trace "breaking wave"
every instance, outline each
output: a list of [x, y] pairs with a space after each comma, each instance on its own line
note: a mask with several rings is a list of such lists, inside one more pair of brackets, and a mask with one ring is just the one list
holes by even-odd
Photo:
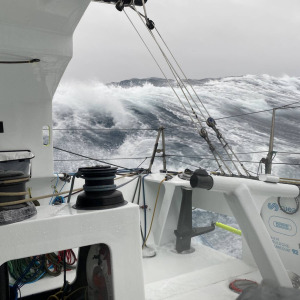
[[[157, 132], [152, 130], [164, 125], [166, 138], [166, 151], [168, 155], [175, 155], [167, 158], [167, 170], [195, 169], [200, 166], [209, 170], [216, 170], [217, 167], [204, 140], [198, 135], [165, 79], [149, 78], [147, 79], [133, 79], [107, 85], [99, 82], [70, 82], [59, 87], [53, 101], [53, 128], [69, 130], [54, 130], [54, 145], [89, 157], [96, 158], [126, 167], [136, 167], [142, 163], [145, 158], [151, 156]], [[264, 110], [296, 102], [300, 100], [300, 78], [285, 76], [278, 78], [267, 75], [247, 75], [245, 76], [198, 80], [191, 80], [196, 92], [212, 117], [216, 119]], [[236, 153], [249, 153], [238, 155], [246, 167], [255, 174], [258, 170], [259, 162], [267, 153], [270, 133], [272, 110], [260, 113], [217, 120], [218, 127]], [[273, 172], [282, 177], [299, 178], [299, 155], [289, 153], [299, 153], [300, 138], [298, 125], [300, 110], [295, 103], [294, 109], [284, 109], [276, 110], [276, 118], [274, 150], [278, 152], [274, 160]], [[59, 151], [55, 151], [55, 172], [74, 171], [82, 165], [94, 165], [94, 162]], [[224, 154], [223, 150], [218, 143], [213, 131], [208, 130], [212, 141], [218, 150]], [[157, 157], [153, 170], [162, 169], [162, 161]], [[175, 91], [181, 96], [180, 88], [174, 84]], [[149, 163], [148, 159], [140, 166], [147, 167]], [[283, 163], [295, 164], [289, 166]]]
[[[154, 129], [164, 125], [166, 138], [166, 151], [168, 155], [176, 155], [167, 158], [167, 170], [195, 169], [200, 166], [209, 170], [217, 170], [216, 165], [205, 142], [197, 133], [165, 80], [157, 78], [133, 79], [106, 85], [99, 82], [77, 82], [61, 85], [56, 93], [53, 104], [53, 128], [69, 130], [54, 130], [54, 146], [87, 156], [130, 168], [140, 166], [147, 168], [149, 163], [145, 158], [151, 156], [157, 133]], [[211, 116], [216, 119], [264, 110], [296, 102], [300, 100], [300, 78], [284, 76], [277, 78], [266, 75], [257, 76], [248, 75], [239, 77], [231, 77], [216, 79], [192, 80], [195, 89]], [[260, 160], [267, 155], [272, 115], [272, 110], [260, 113], [217, 120], [218, 127], [236, 153], [248, 153], [238, 155], [248, 169], [257, 175]], [[278, 152], [274, 160], [273, 173], [282, 177], [299, 178], [299, 153], [300, 137], [299, 130], [300, 110], [295, 103], [294, 109], [284, 109], [276, 110], [276, 118], [274, 150]], [[242, 242], [240, 237], [220, 229], [216, 230], [204, 236], [194, 238], [194, 242], [201, 243], [235, 257], [241, 257]], [[86, 160], [57, 150], [54, 152], [56, 172], [69, 172], [76, 171], [78, 167], [96, 165], [95, 161]], [[234, 218], [197, 209], [193, 213], [193, 226], [208, 226], [214, 220], [239, 228]], [[219, 151], [224, 153], [213, 134], [209, 131], [212, 140]], [[153, 170], [162, 169], [162, 161], [157, 157]], [[180, 96], [180, 89], [174, 83], [174, 88]], [[283, 163], [295, 164], [289, 166]]]

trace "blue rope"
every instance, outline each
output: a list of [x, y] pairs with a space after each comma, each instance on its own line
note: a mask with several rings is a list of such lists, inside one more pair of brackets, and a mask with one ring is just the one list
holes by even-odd
[[45, 272], [43, 272], [38, 278], [30, 282], [25, 283], [27, 284], [31, 284], [36, 282], [42, 278], [44, 276]]
[[10, 298], [11, 300], [13, 296], [15, 298], [12, 300], [18, 300], [18, 287], [16, 286], [9, 285], [11, 286], [9, 286], [10, 290]]
[[60, 193], [66, 184], [66, 181], [65, 181], [59, 192]]
[[13, 286], [13, 288], [18, 287], [21, 285], [22, 287], [23, 283], [22, 285], [22, 280], [23, 280], [25, 276], [29, 271], [32, 267], [36, 261], [36, 256], [34, 256], [32, 260], [28, 265], [25, 270], [24, 270], [22, 274], [16, 281]]
[[52, 201], [57, 188], [59, 178], [59, 174], [57, 173], [56, 172], [57, 178], [56, 183], [53, 190], [53, 194], [49, 202], [49, 205], [52, 204]]

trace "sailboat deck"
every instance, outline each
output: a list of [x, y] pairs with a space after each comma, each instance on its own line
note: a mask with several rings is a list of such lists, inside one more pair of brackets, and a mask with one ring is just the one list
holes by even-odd
[[175, 250], [166, 247], [158, 249], [156, 257], [143, 259], [146, 299], [149, 300], [161, 300], [165, 299], [174, 300], [196, 300], [200, 299], [211, 300], [218, 299], [227, 300], [236, 299], [238, 295], [229, 289], [229, 283], [236, 279], [249, 279], [260, 282], [261, 278], [260, 274], [255, 267], [251, 266], [240, 260], [226, 255], [203, 245], [197, 244], [193, 244], [194, 252], [187, 254], [177, 254]]

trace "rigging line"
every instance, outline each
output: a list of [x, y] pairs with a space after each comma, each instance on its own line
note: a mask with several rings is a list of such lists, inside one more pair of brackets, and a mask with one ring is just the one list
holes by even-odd
[[[280, 165], [284, 165], [295, 166], [299, 166], [300, 164], [300, 163], [293, 163], [284, 162], [280, 163], [273, 163], [271, 164]], [[259, 161], [254, 161], [253, 161], [244, 160], [240, 162], [243, 162], [255, 164], [259, 164], [261, 162]], [[192, 166], [196, 167], [196, 166], [185, 162], [177, 159], [173, 157], [167, 157], [169, 158], [177, 161], [183, 163], [185, 163]], [[209, 158], [206, 159], [209, 160], [213, 160], [215, 159]], [[227, 161], [232, 161], [230, 160], [224, 160]], [[197, 169], [199, 167], [198, 165]]]
[[168, 84], [176, 96], [183, 107], [187, 115], [191, 120], [192, 123], [196, 126], [197, 130], [199, 130], [196, 123], [195, 123], [193, 119], [187, 110], [185, 106], [181, 100], [179, 96], [175, 90], [172, 86], [169, 79], [168, 79], [166, 75], [160, 66], [158, 62], [154, 56], [146, 43], [135, 26], [126, 12], [125, 9], [123, 10], [126, 16], [137, 33], [143, 43], [147, 49], [153, 59], [163, 75], [166, 80], [167, 80]]
[[[173, 157], [192, 158], [201, 159], [201, 160], [205, 159], [209, 159], [213, 160], [215, 159], [211, 157], [214, 155], [203, 156], [191, 155], [180, 155], [170, 154], [166, 154], [165, 157]], [[125, 157], [107, 158], [95, 158], [99, 160], [105, 160], [103, 161], [110, 160], [125, 160], [140, 159], [144, 159], [141, 164], [146, 160], [152, 157], [150, 156], [146, 156], [148, 157], [129, 157], [123, 158]], [[94, 160], [94, 158], [90, 159], [86, 158], [87, 159], [54, 159], [54, 161], [59, 161], [57, 162], [64, 161], [68, 161], [72, 162], [77, 161], [85, 161]], [[265, 151], [246, 152], [240, 153], [236, 153], [239, 154], [255, 154], [266, 153], [268, 152], [267, 150]], [[163, 158], [163, 156], [156, 155], [156, 158]], [[300, 153], [291, 153], [294, 154], [300, 154]], [[277, 154], [280, 153], [282, 152], [278, 152], [277, 153]], [[287, 152], [283, 152], [284, 153], [289, 153]], [[229, 161], [231, 160], [226, 160]]]
[[190, 163], [185, 162], [174, 158], [175, 157], [169, 157], [172, 159], [179, 162], [183, 163], [187, 165], [192, 166], [196, 168], [199, 168], [199, 166], [196, 166]]
[[[143, 18], [142, 17], [146, 20], [146, 24], [144, 23], [142, 19], [143, 24], [147, 27], [152, 37], [156, 43], [165, 59], [176, 81], [187, 101], [189, 102], [185, 93], [182, 88], [183, 87], [189, 95], [192, 100], [198, 109], [204, 119], [204, 121], [197, 121], [201, 122], [205, 122], [205, 117], [203, 113], [194, 100], [191, 94], [187, 88], [185, 84], [174, 67], [173, 66], [167, 56], [162, 49], [151, 31], [148, 27], [147, 25], [147, 21], [149, 21], [148, 17], [147, 16], [140, 13], [135, 7], [136, 6], [130, 6], [130, 8], [134, 10], [139, 16], [141, 18]], [[160, 36], [166, 47], [169, 51], [182, 73], [184, 73], [183, 72], [179, 65], [161, 36]], [[198, 98], [205, 110], [207, 110], [206, 109], [200, 99]], [[194, 111], [192, 107], [191, 108], [197, 119], [199, 119], [198, 118]], [[190, 85], [197, 97], [198, 97], [192, 86]], [[156, 28], [157, 27], [154, 27], [156, 30], [158, 34], [159, 34]]]
[[[127, 157], [123, 158], [123, 157], [118, 158], [120, 157], [112, 158], [93, 158], [79, 159], [75, 160], [77, 159], [54, 159], [54, 161], [87, 161], [92, 159], [92, 160], [96, 159], [101, 160], [106, 160], [104, 161], [109, 160], [130, 160], [135, 159], [133, 160], [140, 159], [147, 159], [151, 157], [152, 156], [149, 156], [145, 157]], [[159, 157], [161, 156], [156, 156]]]
[[[184, 96], [189, 104], [191, 109], [197, 120], [200, 124], [201, 126], [201, 122], [205, 122], [205, 118], [206, 119], [202, 111], [195, 101], [194, 100], [191, 94], [187, 88], [183, 81], [180, 77], [178, 73], [170, 61], [165, 53], [160, 46], [151, 30], [148, 31], [156, 43], [159, 48], [169, 67], [176, 81]], [[198, 117], [189, 101], [187, 96], [184, 90], [185, 90], [190, 97], [194, 104], [196, 106], [203, 118], [203, 120], [199, 120]]]
[[0, 61], [0, 64], [27, 64], [40, 62], [40, 59], [35, 58], [33, 59], [24, 60], [18, 61]]
[[[145, 18], [148, 19], [147, 15], [146, 8], [144, 0], [142, 0], [143, 10], [144, 10]], [[134, 6], [134, 1], [133, 4]]]
[[[146, 25], [140, 16], [139, 16], [143, 24], [145, 25], [153, 39], [157, 45], [166, 61], [175, 79], [179, 85], [181, 90], [185, 97], [196, 119], [199, 123], [199, 124], [202, 129], [204, 128], [201, 123], [201, 122], [198, 117], [198, 116], [195, 112], [193, 107], [187, 97], [182, 87], [183, 86], [188, 93], [195, 106], [197, 107], [199, 111], [202, 115], [205, 121], [205, 117], [203, 113], [197, 104], [194, 100], [192, 96], [189, 92], [184, 83], [181, 79], [179, 75], [169, 60], [167, 56], [159, 44], [151, 30], [148, 28], [147, 23]], [[229, 159], [233, 159], [232, 158], [226, 148], [227, 145], [228, 147], [231, 152], [235, 157], [238, 161], [238, 159], [223, 137], [224, 141], [224, 142], [220, 139], [221, 135], [216, 132], [219, 140], [221, 143], [229, 158]], [[211, 142], [209, 140], [207, 132], [206, 131], [205, 136], [206, 137], [203, 136], [209, 145], [212, 152], [216, 150], [215, 149]], [[230, 169], [225, 163], [220, 155], [216, 152], [216, 155], [213, 153], [217, 160], [217, 155], [218, 155], [220, 159], [230, 174], [232, 174], [231, 170]], [[233, 164], [239, 175], [241, 175], [241, 174], [235, 163], [232, 161]], [[250, 175], [242, 164], [241, 165], [245, 172], [248, 176]]]
[[172, 52], [167, 45], [165, 41], [159, 32], [155, 26], [155, 29], [158, 35], [164, 44], [167, 49], [180, 70], [188, 84], [190, 86], [194, 93], [197, 98], [206, 112], [209, 117], [210, 115], [208, 111], [204, 105], [202, 101], [196, 92], [193, 86], [190, 82], [190, 81], [185, 74], [183, 70], [174, 56]]
[[227, 150], [227, 148], [229, 149], [236, 160], [240, 165], [248, 177], [250, 177], [251, 176], [247, 169], [246, 169], [237, 156], [229, 144], [220, 132], [216, 126], [216, 124], [214, 120], [212, 118], [213, 122], [212, 128], [216, 133], [217, 137], [223, 146], [223, 147], [227, 154], [230, 159], [231, 160], [239, 175], [242, 175], [234, 161]]
[[[189, 94], [189, 92], [181, 80], [179, 75], [178, 75], [176, 71], [170, 62], [168, 58], [159, 44], [156, 39], [152, 32], [148, 27], [146, 23], [145, 24], [141, 16], [135, 6], [133, 4], [133, 8], [135, 12], [136, 12], [143, 24], [149, 32], [156, 44], [160, 50], [174, 77], [189, 105], [196, 119], [199, 123], [199, 124], [202, 129], [202, 126], [200, 120], [199, 121], [198, 117], [190, 103], [182, 87], [183, 85]], [[198, 108], [201, 114], [204, 115], [203, 114], [199, 107], [196, 105]], [[192, 96], [190, 94], [190, 96], [192, 99], [193, 100]], [[179, 81], [179, 79], [181, 81], [181, 85]], [[205, 117], [203, 116], [204, 118], [205, 121]]]
[[137, 169], [149, 158], [151, 157], [147, 157], [138, 165]]
[[[205, 117], [203, 113], [195, 101], [182, 80], [165, 53], [159, 44], [157, 40], [152, 32], [144, 22], [139, 14], [138, 15], [144, 25], [145, 25], [156, 44], [160, 50], [174, 77], [177, 82], [178, 85], [187, 101], [195, 117], [200, 124], [201, 128], [202, 127], [201, 122], [198, 118], [197, 114], [195, 113], [194, 109], [190, 103], [186, 94], [184, 91], [184, 88], [188, 94], [195, 105], [198, 109], [204, 120], [205, 120]], [[134, 7], [136, 12], [137, 12], [136, 8]]]
[[[175, 78], [185, 97], [187, 97], [186, 96], [181, 86], [182, 85], [187, 92], [194, 103], [198, 109], [204, 119], [202, 122], [205, 122], [205, 118], [206, 119], [202, 111], [194, 100], [193, 97], [187, 88], [184, 82], [179, 75], [164, 52], [159, 45], [159, 44], [150, 29], [149, 31], [152, 37], [153, 38], [160, 49]], [[198, 96], [196, 92], [188, 79], [171, 51], [167, 45], [155, 26], [155, 27], [154, 27], [157, 33], [163, 42], [165, 46], [173, 58], [178, 67], [184, 76], [187, 82], [202, 105], [208, 116], [210, 116], [208, 112], [200, 98]], [[135, 7], [130, 6], [130, 9], [131, 8], [136, 11], [140, 18], [142, 17], [146, 20], [146, 24], [147, 24], [147, 20], [149, 20], [145, 12], [145, 16], [138, 11]], [[177, 77], [181, 83], [181, 84], [178, 82]], [[173, 72], [173, 70], [176, 74], [176, 77]], [[147, 27], [149, 30], [148, 26]]]
[[159, 129], [157, 128], [147, 128], [149, 129], [137, 128], [102, 128], [96, 129], [98, 128], [93, 129], [93, 128], [56, 128], [51, 129], [54, 131], [156, 131]]
[[[300, 153], [294, 152], [286, 152], [276, 151], [278, 155], [279, 154], [293, 154], [300, 155]], [[267, 150], [267, 152], [268, 152], [268, 151]]]
[[[220, 159], [222, 163], [226, 168], [228, 170], [229, 174], [233, 174], [229, 168], [220, 155], [215, 149], [215, 148], [210, 141], [206, 133], [206, 137], [205, 139], [208, 144], [211, 151], [215, 158], [219, 168], [221, 172], [225, 174], [221, 164], [220, 165], [219, 159]], [[146, 24], [144, 22], [142, 18], [135, 7], [133, 5], [135, 12], [136, 10], [137, 14], [146, 28], [147, 28], [150, 34], [153, 38], [158, 47], [165, 58], [167, 63], [169, 66], [176, 80], [178, 81], [173, 71], [173, 67], [170, 66], [170, 63], [164, 52], [155, 38], [153, 34]], [[170, 86], [176, 95], [180, 102], [183, 107], [191, 119], [193, 123], [199, 132], [200, 136], [202, 136], [200, 131], [197, 125], [193, 120], [191, 116], [188, 112], [185, 106], [173, 88], [170, 84], [169, 81], [166, 76], [165, 76]], [[184, 92], [180, 84], [179, 84], [181, 89], [195, 116], [199, 124], [201, 129], [205, 129], [204, 128], [198, 118], [197, 114], [195, 114], [194, 110]], [[127, 18], [131, 21], [132, 26], [133, 24], [126, 13]], [[138, 32], [136, 28], [134, 27], [137, 32]], [[138, 33], [140, 37], [141, 37], [139, 33]], [[161, 70], [160, 66], [159, 67]]]
[[[180, 155], [170, 154], [166, 154], [165, 157], [176, 157], [189, 158], [206, 159], [210, 159], [215, 160], [211, 158], [213, 155], [204, 156], [190, 155]], [[142, 163], [147, 159], [151, 158], [151, 156], [146, 156], [148, 157], [131, 157], [123, 158], [125, 157], [107, 158], [100, 158], [97, 160], [124, 160], [141, 159], [145, 159]], [[78, 161], [85, 161], [94, 160], [94, 158], [88, 159], [90, 158], [85, 158], [87, 159], [54, 159], [54, 161], [71, 161], [69, 162]], [[235, 153], [241, 155], [255, 154], [268, 153], [267, 149], [266, 151], [261, 151], [245, 152], [241, 152]], [[300, 153], [290, 152], [283, 152], [277, 151], [277, 154], [293, 154], [300, 155]], [[157, 155], [156, 158], [163, 158], [163, 156], [161, 156]], [[240, 162], [244, 162], [246, 161], [242, 161]]]
[[[271, 111], [274, 109], [278, 109], [282, 108], [286, 107], [287, 110], [289, 108], [291, 107], [287, 107], [286, 106], [292, 105], [296, 103], [300, 103], [299, 102], [300, 101], [295, 102], [282, 106], [276, 107], [269, 109], [258, 111], [246, 113], [235, 115], [222, 117], [220, 118], [215, 118], [215, 120], [220, 120], [230, 118], [239, 117], [247, 115], [255, 114], [264, 112]], [[300, 106], [296, 106], [299, 107], [300, 107]]]
[[[224, 149], [230, 158], [232, 159], [229, 154], [227, 150], [226, 151], [226, 147], [230, 150], [234, 157], [238, 162], [246, 174], [247, 176], [251, 176], [247, 169], [244, 166], [239, 159], [225, 139], [219, 131], [217, 127], [216, 128], [216, 123], [212, 118], [212, 122], [210, 122], [211, 126], [210, 126], [216, 133], [218, 138], [222, 144], [224, 148]], [[280, 108], [285, 109], [290, 108], [287, 106], [293, 105], [296, 103], [292, 103], [290, 104], [284, 105]], [[241, 175], [234, 161], [232, 160], [232, 162], [235, 167], [240, 175]], [[297, 103], [299, 102], [298, 100]], [[225, 142], [225, 146], [224, 144]]]
[[[54, 149], [69, 153], [70, 154], [71, 154], [81, 157], [86, 158], [90, 160], [92, 160], [103, 163], [113, 166], [120, 168], [123, 168], [124, 170], [125, 167], [110, 163], [106, 162], [102, 160], [97, 159], [86, 156], [66, 150], [53, 146]], [[126, 169], [128, 169], [127, 167]]]

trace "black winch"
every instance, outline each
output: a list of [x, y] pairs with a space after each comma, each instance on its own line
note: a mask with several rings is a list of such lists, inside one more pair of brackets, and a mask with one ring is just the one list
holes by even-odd
[[0, 171], [0, 204], [6, 203], [8, 205], [0, 206], [0, 225], [10, 224], [24, 220], [29, 218], [33, 216], [37, 213], [36, 209], [32, 202], [26, 202], [18, 204], [11, 205], [8, 203], [25, 199], [26, 189], [26, 182], [29, 181], [29, 177], [24, 176], [24, 173], [20, 171]]
[[85, 185], [83, 186], [84, 192], [80, 194], [77, 198], [76, 204], [73, 207], [77, 209], [105, 209], [112, 208], [125, 205], [127, 202], [125, 201], [121, 192], [116, 190], [116, 186], [114, 183], [114, 179], [116, 176], [117, 168], [108, 166], [97, 166], [93, 167], [89, 167], [79, 168], [75, 176], [85, 179]]

